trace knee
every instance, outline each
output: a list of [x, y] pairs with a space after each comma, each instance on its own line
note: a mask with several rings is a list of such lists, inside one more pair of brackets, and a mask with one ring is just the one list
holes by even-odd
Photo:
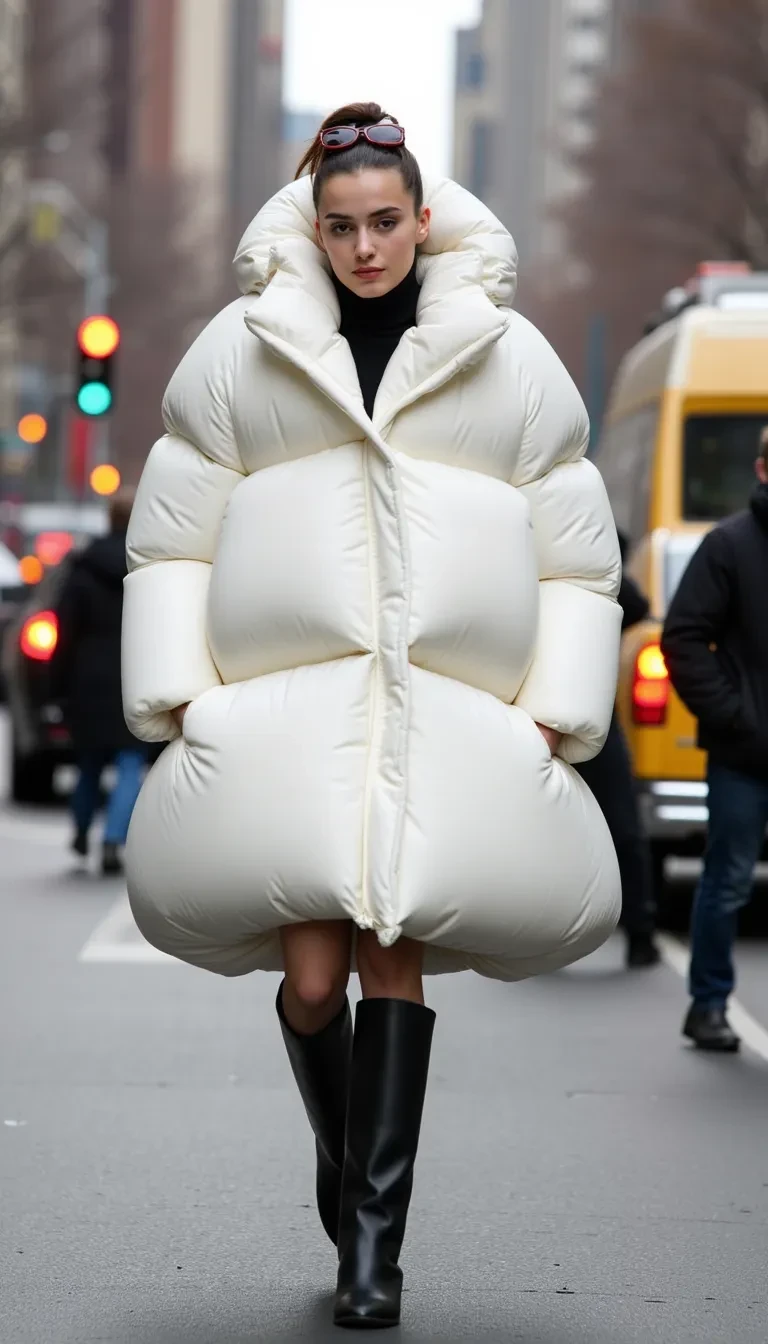
[[750, 902], [752, 884], [751, 875], [745, 883], [728, 887], [723, 891], [721, 899], [721, 909], [723, 914], [732, 916], [736, 914]]
[[321, 968], [310, 967], [286, 977], [292, 994], [302, 1009], [309, 1013], [321, 1013], [334, 1007], [343, 997], [346, 991], [347, 975], [334, 974]]
[[753, 866], [732, 865], [719, 873], [705, 872], [701, 885], [698, 899], [702, 908], [718, 915], [730, 916], [735, 914], [748, 904], [751, 896], [753, 880]]

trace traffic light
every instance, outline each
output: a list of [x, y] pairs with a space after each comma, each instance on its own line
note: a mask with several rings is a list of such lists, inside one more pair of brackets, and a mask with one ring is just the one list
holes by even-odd
[[114, 359], [120, 340], [120, 330], [112, 318], [102, 315], [95, 315], [85, 319], [79, 326], [77, 334], [77, 353], [78, 357], [77, 374], [76, 405], [81, 414], [90, 418], [104, 417], [111, 411], [114, 399]]

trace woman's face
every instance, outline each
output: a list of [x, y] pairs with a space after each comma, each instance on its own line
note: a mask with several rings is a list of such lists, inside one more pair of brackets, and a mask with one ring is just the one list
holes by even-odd
[[408, 194], [399, 170], [367, 168], [355, 173], [338, 173], [328, 179], [323, 188], [319, 204], [316, 229], [319, 245], [327, 254], [333, 271], [339, 281], [360, 297], [380, 297], [392, 290], [407, 276], [413, 264], [417, 246], [426, 241], [429, 233], [430, 211], [426, 208], [415, 214], [413, 197]]

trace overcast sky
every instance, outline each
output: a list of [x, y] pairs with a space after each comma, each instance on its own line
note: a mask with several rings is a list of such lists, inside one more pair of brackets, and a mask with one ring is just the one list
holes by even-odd
[[409, 143], [428, 173], [450, 173], [453, 112], [454, 68], [454, 29], [478, 22], [482, 0], [287, 0], [287, 41], [285, 72], [285, 103], [291, 109], [327, 113], [343, 103], [365, 99], [379, 102], [405, 125]]

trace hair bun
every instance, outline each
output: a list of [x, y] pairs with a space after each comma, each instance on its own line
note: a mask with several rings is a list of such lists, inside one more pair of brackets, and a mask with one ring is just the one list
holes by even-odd
[[316, 137], [303, 157], [297, 168], [296, 179], [306, 171], [314, 175], [329, 153], [321, 143], [320, 137], [323, 131], [339, 126], [363, 127], [378, 124], [386, 119], [396, 125], [400, 124], [396, 118], [383, 110], [379, 104], [371, 102], [359, 102], [342, 106], [327, 116], [319, 128]]
[[375, 102], [363, 102], [346, 105], [337, 109], [324, 120], [317, 135], [300, 162], [296, 174], [297, 179], [306, 171], [311, 173], [314, 203], [317, 208], [324, 184], [329, 178], [340, 173], [355, 173], [369, 169], [396, 169], [401, 175], [405, 189], [412, 196], [417, 214], [422, 209], [424, 197], [423, 183], [418, 162], [406, 145], [384, 145], [372, 144], [364, 137], [359, 137], [354, 144], [335, 150], [326, 150], [319, 137], [323, 131], [342, 126], [358, 128], [371, 127], [386, 121], [399, 127], [399, 121]]

